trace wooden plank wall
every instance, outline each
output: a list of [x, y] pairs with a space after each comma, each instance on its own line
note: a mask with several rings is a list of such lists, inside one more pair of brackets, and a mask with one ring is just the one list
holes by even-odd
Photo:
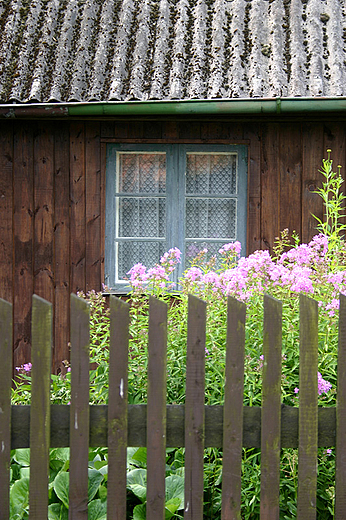
[[30, 339], [31, 297], [33, 292], [53, 303], [54, 321], [54, 342], [53, 371], [63, 369], [62, 361], [69, 358], [69, 292], [81, 290], [100, 290], [103, 277], [105, 207], [104, 202], [105, 170], [105, 150], [108, 142], [175, 142], [248, 144], [249, 150], [247, 250], [249, 254], [259, 248], [271, 250], [279, 231], [285, 228], [297, 231], [305, 242], [315, 234], [315, 222], [310, 212], [322, 217], [322, 202], [313, 192], [322, 181], [318, 170], [327, 148], [331, 148], [334, 164], [341, 164], [346, 170], [346, 124], [341, 122], [246, 122], [132, 121], [120, 122], [2, 121], [0, 128], [0, 297], [13, 303], [14, 367], [30, 360]]

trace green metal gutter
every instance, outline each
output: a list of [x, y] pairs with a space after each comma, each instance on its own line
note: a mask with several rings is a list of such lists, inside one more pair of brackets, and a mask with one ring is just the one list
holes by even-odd
[[68, 112], [70, 116], [95, 116], [168, 115], [212, 115], [235, 114], [275, 114], [301, 112], [315, 112], [346, 111], [346, 98], [287, 98], [253, 99], [209, 100], [157, 101], [145, 101], [93, 103], [68, 106]]
[[163, 101], [159, 100], [145, 101], [129, 101], [125, 102], [111, 101], [107, 102], [51, 103], [0, 104], [0, 117], [11, 119], [15, 118], [90, 117], [142, 116], [219, 115], [266, 115], [302, 113], [337, 112], [341, 113], [346, 111], [346, 97], [306, 98], [278, 98], [244, 99], [192, 100]]

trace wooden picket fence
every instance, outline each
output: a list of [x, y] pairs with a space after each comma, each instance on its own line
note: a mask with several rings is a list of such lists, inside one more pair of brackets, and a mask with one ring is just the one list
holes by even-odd
[[280, 447], [298, 447], [299, 466], [298, 481], [297, 518], [303, 520], [316, 519], [317, 461], [317, 447], [336, 446], [335, 519], [345, 519], [346, 509], [346, 297], [340, 296], [339, 352], [338, 357], [338, 399], [336, 408], [317, 408], [318, 316], [317, 302], [304, 296], [300, 297], [300, 360], [299, 409], [282, 405], [280, 395], [281, 369], [282, 303], [268, 296], [264, 296], [264, 321], [262, 407], [243, 407], [245, 323], [245, 305], [233, 299], [228, 300], [225, 395], [224, 406], [205, 406], [205, 351], [206, 303], [193, 296], [189, 296], [185, 406], [166, 406], [167, 305], [150, 297], [149, 322], [148, 396], [146, 405], [127, 405], [129, 305], [113, 296], [110, 301], [109, 406], [89, 406], [89, 308], [85, 300], [71, 294], [71, 402], [69, 406], [49, 404], [52, 337], [52, 305], [37, 296], [33, 296], [32, 319], [32, 406], [11, 406], [12, 348], [12, 306], [0, 299], [0, 520], [9, 519], [10, 448], [31, 447], [29, 503], [30, 520], [47, 520], [49, 448], [70, 446], [70, 476], [69, 519], [88, 519], [88, 446], [108, 446], [108, 520], [124, 520], [126, 516], [126, 451], [128, 446], [147, 446], [147, 520], [164, 520], [166, 447], [185, 447], [185, 502], [184, 519], [203, 520], [203, 447], [217, 446], [223, 449], [222, 502], [222, 520], [240, 519], [242, 446], [261, 448], [261, 486], [260, 519], [279, 520]]

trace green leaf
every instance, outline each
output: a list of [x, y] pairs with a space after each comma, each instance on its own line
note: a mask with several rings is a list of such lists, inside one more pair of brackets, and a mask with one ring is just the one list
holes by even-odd
[[23, 478], [27, 477], [28, 479], [30, 476], [30, 467], [21, 467], [20, 472], [20, 477]]
[[173, 498], [166, 502], [165, 505], [165, 516], [166, 520], [168, 520], [174, 515], [177, 510], [182, 509], [181, 505], [181, 501], [182, 502], [180, 498]]
[[63, 504], [59, 503], [59, 504], [55, 503], [48, 506], [48, 520], [68, 520], [68, 510]]
[[144, 469], [135, 469], [127, 473], [127, 487], [144, 503], [146, 499], [146, 479], [147, 471]]
[[101, 472], [95, 469], [92, 469], [88, 468], [88, 500], [89, 502], [93, 499], [97, 492], [104, 478]]
[[107, 506], [106, 502], [99, 500], [101, 499], [98, 499], [91, 501], [88, 506], [88, 520], [106, 520], [107, 516]]
[[26, 448], [24, 449], [16, 449], [13, 456], [15, 461], [22, 466], [30, 466], [30, 449]]
[[29, 478], [26, 477], [16, 481], [11, 488], [10, 493], [10, 511], [11, 519], [20, 520], [22, 519], [25, 513], [28, 506], [29, 500]]
[[166, 491], [165, 493], [166, 507], [168, 502], [170, 504], [172, 499], [179, 499], [180, 502], [177, 509], [184, 509], [184, 478], [176, 474], [166, 477], [165, 482], [165, 487]]
[[147, 449], [144, 447], [139, 447], [132, 455], [132, 460], [136, 462], [139, 462], [141, 465], [146, 466], [147, 458]]
[[68, 510], [69, 506], [69, 473], [65, 472], [60, 472], [55, 479], [54, 484], [54, 490], [59, 499], [63, 502], [64, 505]]
[[146, 506], [145, 504], [136, 505], [133, 511], [133, 520], [146, 520]]

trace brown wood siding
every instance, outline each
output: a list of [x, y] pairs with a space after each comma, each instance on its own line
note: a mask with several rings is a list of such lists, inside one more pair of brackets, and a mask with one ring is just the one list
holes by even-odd
[[312, 192], [321, 184], [321, 176], [318, 171], [327, 148], [331, 148], [335, 166], [340, 163], [346, 171], [346, 124], [342, 122], [321, 122], [298, 121], [294, 122], [182, 121], [89, 121], [57, 122], [3, 121], [0, 127], [0, 297], [14, 303], [14, 365], [17, 366], [30, 359], [31, 309], [31, 296], [34, 291], [53, 303], [54, 319], [54, 339], [53, 370], [63, 369], [62, 361], [69, 358], [69, 292], [80, 290], [100, 290], [104, 274], [105, 168], [105, 157], [107, 142], [178, 142], [247, 144], [249, 148], [248, 180], [247, 254], [259, 248], [272, 250], [275, 238], [284, 227], [300, 232], [303, 241], [309, 241], [315, 232], [316, 223], [311, 213], [322, 216], [322, 204], [320, 198]]

